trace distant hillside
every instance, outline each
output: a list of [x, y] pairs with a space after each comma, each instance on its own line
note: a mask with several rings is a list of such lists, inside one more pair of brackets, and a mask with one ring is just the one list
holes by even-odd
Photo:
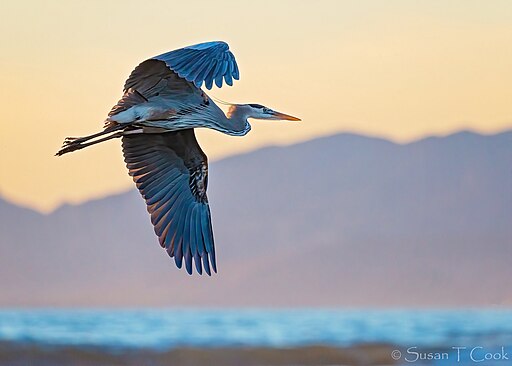
[[136, 190], [75, 206], [63, 206], [51, 214], [43, 215], [0, 200], [0, 306], [34, 305], [45, 306], [186, 306], [458, 306], [512, 304], [512, 135], [511, 131], [490, 136], [462, 132], [441, 138], [433, 137], [402, 145], [379, 139], [350, 134], [341, 134], [285, 147], [271, 147], [211, 163], [209, 192], [216, 239], [219, 273], [211, 277], [186, 274], [178, 270], [160, 247], [151, 227], [144, 203]]

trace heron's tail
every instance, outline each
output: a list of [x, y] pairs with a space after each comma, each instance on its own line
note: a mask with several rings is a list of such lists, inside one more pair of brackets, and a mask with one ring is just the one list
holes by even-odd
[[[98, 133], [83, 137], [68, 137], [65, 139], [61, 148], [55, 155], [60, 156], [67, 153], [82, 149], [89, 146], [112, 139], [121, 137], [123, 133], [122, 129], [126, 128], [126, 126], [116, 124], [114, 125], [109, 125], [102, 131]], [[104, 135], [109, 135], [100, 139], [93, 140], [94, 139]], [[86, 141], [94, 140], [90, 142]]]

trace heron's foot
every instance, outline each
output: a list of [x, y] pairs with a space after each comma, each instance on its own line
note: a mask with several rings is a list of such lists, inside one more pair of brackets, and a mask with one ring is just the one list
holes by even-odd
[[65, 148], [79, 145], [87, 141], [89, 139], [85, 138], [67, 137], [64, 141], [61, 148]]
[[87, 141], [87, 138], [81, 137], [82, 138], [76, 137], [66, 137], [63, 143], [63, 147], [64, 145], [68, 145], [72, 143], [79, 143]]
[[56, 156], [60, 156], [66, 153], [72, 152], [99, 143], [115, 138], [119, 138], [123, 136], [123, 131], [119, 131], [115, 133], [111, 133], [111, 134], [105, 137], [88, 142], [87, 141], [91, 140], [96, 137], [112, 132], [113, 131], [107, 131], [101, 133], [81, 138], [71, 138], [69, 137], [65, 139], [61, 149], [56, 153]]
[[83, 145], [79, 144], [74, 144], [70, 145], [64, 146], [54, 155], [56, 156], [60, 156], [64, 154], [78, 150], [84, 147]]
[[67, 137], [64, 141], [62, 146], [60, 150], [54, 155], [56, 156], [60, 156], [66, 153], [78, 150], [82, 148], [82, 143], [87, 140], [83, 138], [81, 138]]

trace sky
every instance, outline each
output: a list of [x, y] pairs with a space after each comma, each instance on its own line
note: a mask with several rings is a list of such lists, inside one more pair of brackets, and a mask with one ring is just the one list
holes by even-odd
[[113, 141], [58, 158], [53, 156], [66, 136], [81, 136], [99, 131], [108, 112], [121, 96], [124, 81], [135, 66], [147, 58], [187, 45], [213, 40], [226, 40], [237, 59], [242, 78], [232, 86], [209, 91], [208, 95], [236, 103], [257, 103], [303, 118], [300, 123], [252, 121], [253, 130], [244, 138], [227, 136], [213, 131], [199, 131], [198, 140], [211, 161], [267, 145], [283, 145], [345, 131], [385, 137], [398, 142], [406, 142], [432, 134], [443, 135], [462, 129], [491, 133], [512, 128], [512, 1], [437, 0], [421, 1], [233, 1], [229, 0], [177, 2], [173, 1], [68, 1], [2, 0], [0, 8], [0, 106], [3, 116], [0, 126], [0, 197], [46, 212], [65, 202], [76, 203], [129, 189], [133, 184], [124, 167], [119, 141]]

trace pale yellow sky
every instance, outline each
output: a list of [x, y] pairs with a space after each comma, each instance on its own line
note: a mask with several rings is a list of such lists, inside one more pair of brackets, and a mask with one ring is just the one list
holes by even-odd
[[211, 90], [209, 94], [228, 101], [259, 103], [303, 118], [301, 124], [253, 121], [253, 131], [243, 139], [206, 131], [199, 134], [200, 142], [211, 161], [223, 156], [270, 144], [285, 144], [342, 131], [349, 131], [388, 137], [396, 141], [407, 141], [431, 134], [444, 134], [465, 128], [488, 132], [512, 128], [512, 1], [431, 0], [427, 1], [186, 1], [37, 1], [3, 0], [0, 4], [0, 107], [3, 115], [0, 127], [0, 195], [10, 200], [46, 211], [63, 202], [77, 202], [130, 188], [132, 183], [125, 170], [118, 140], [59, 158], [52, 157], [65, 137], [88, 134], [100, 130], [106, 114], [119, 98], [124, 81], [135, 66], [146, 58], [186, 45], [211, 40], [226, 40], [230, 45], [240, 66], [241, 80], [232, 87]]

